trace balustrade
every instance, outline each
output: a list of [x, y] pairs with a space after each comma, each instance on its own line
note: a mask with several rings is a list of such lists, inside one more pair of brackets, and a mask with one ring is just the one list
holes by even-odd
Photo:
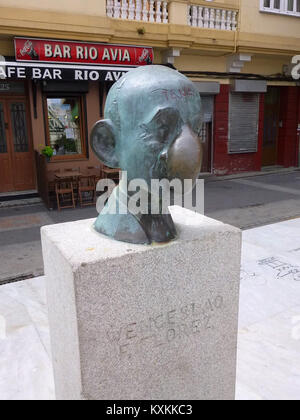
[[147, 22], [165, 23], [169, 23], [168, 14], [168, 2], [159, 0], [107, 0], [107, 16], [113, 18], [123, 19], [128, 20], [135, 20]]
[[234, 10], [206, 7], [198, 5], [188, 5], [188, 25], [196, 27], [221, 30], [236, 31], [237, 27], [237, 19], [238, 11]]

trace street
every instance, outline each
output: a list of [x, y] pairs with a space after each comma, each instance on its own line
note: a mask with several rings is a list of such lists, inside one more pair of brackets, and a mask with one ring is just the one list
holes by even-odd
[[[300, 171], [296, 171], [288, 173], [268, 174], [244, 178], [222, 179], [208, 178], [205, 183], [205, 214], [208, 216], [243, 229], [243, 230], [300, 217]], [[57, 223], [61, 223], [83, 219], [93, 218], [97, 216], [96, 208], [92, 207], [58, 211], [48, 211], [42, 204], [8, 208], [0, 208], [0, 283], [8, 282], [43, 275], [43, 266], [40, 236], [40, 230], [41, 226]]]
[[268, 174], [259, 176], [244, 178], [239, 178], [221, 181], [212, 182], [208, 180], [205, 189], [205, 213], [208, 216], [243, 229], [243, 230], [278, 222], [300, 216], [300, 171], [288, 173]]

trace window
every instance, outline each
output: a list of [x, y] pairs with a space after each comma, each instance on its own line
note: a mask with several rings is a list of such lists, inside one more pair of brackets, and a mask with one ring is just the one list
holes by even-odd
[[257, 152], [258, 146], [258, 135], [259, 113], [259, 94], [253, 93], [231, 93], [230, 96], [229, 129], [229, 153], [244, 153]]
[[279, 11], [281, 10], [281, 6], [282, 0], [264, 0], [263, 3], [263, 7], [267, 9], [271, 9], [272, 10], [280, 12]]
[[56, 159], [69, 158], [81, 158], [86, 157], [86, 150], [84, 138], [85, 131], [84, 127], [82, 98], [77, 96], [70, 96], [66, 97], [48, 97], [45, 99], [46, 103], [47, 120], [48, 144], [54, 151], [54, 155]]
[[298, 16], [300, 17], [300, 0], [261, 0], [260, 10], [264, 12], [274, 13], [285, 14], [285, 15]]

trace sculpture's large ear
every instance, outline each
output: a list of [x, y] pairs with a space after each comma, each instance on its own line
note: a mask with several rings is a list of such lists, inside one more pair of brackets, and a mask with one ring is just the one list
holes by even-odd
[[91, 133], [91, 145], [92, 149], [99, 159], [107, 166], [113, 168], [119, 168], [119, 163], [116, 154], [116, 141], [113, 124], [110, 119], [105, 119], [97, 122], [94, 126]]

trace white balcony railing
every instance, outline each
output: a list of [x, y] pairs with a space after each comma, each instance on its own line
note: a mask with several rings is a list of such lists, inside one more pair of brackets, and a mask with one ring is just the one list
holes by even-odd
[[168, 23], [168, 1], [150, 0], [107, 0], [107, 7], [106, 9], [108, 17], [121, 19], [128, 20], [133, 20], [156, 23]]
[[222, 30], [233, 31], [237, 31], [237, 27], [238, 19], [237, 21], [238, 11], [236, 10], [223, 9], [217, 8], [207, 7], [196, 5], [188, 5], [188, 25], [195, 27]]

